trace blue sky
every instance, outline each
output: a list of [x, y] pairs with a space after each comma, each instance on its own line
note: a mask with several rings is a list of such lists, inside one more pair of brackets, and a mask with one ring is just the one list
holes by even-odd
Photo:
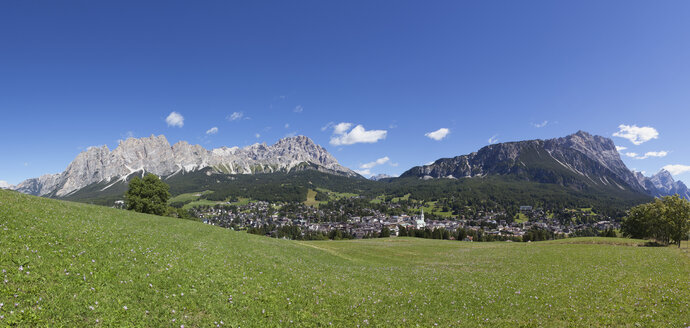
[[[690, 148], [687, 144], [690, 103], [690, 4], [686, 1], [476, 1], [394, 2], [372, 1], [255, 1], [235, 4], [228, 1], [185, 2], [69, 1], [3, 1], [0, 7], [0, 179], [12, 184], [47, 173], [61, 172], [79, 152], [89, 146], [106, 144], [114, 150], [119, 139], [164, 134], [172, 144], [182, 139], [209, 148], [275, 141], [291, 134], [305, 135], [326, 148], [344, 165], [356, 170], [397, 175], [412, 167], [438, 159], [473, 152], [488, 143], [563, 136], [581, 130], [612, 138], [622, 149], [627, 166], [651, 174], [671, 164], [676, 178], [690, 183]], [[165, 121], [173, 111], [182, 116], [182, 124]]]

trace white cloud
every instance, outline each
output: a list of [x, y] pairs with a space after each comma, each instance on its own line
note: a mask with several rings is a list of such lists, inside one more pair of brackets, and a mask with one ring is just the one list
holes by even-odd
[[490, 144], [494, 144], [498, 142], [498, 140], [497, 135], [495, 135], [493, 136], [488, 139], [488, 143]]
[[673, 175], [679, 175], [688, 172], [690, 172], [690, 165], [667, 165], [663, 167], [663, 168]]
[[330, 122], [328, 123], [322, 127], [321, 126], [321, 131], [325, 131], [334, 125], [334, 122]]
[[616, 146], [616, 150], [619, 152], [621, 152], [627, 149], [627, 147], [620, 146]]
[[438, 141], [444, 139], [450, 132], [451, 131], [447, 128], [440, 128], [438, 130], [426, 133], [425, 136], [434, 140]]
[[218, 128], [217, 127], [213, 127], [206, 131], [207, 136], [208, 135], [212, 135], [217, 133], [218, 132]]
[[387, 157], [380, 158], [375, 161], [363, 164], [359, 167], [362, 169], [370, 169], [378, 165], [380, 165], [384, 164], [390, 160], [389, 157], [385, 156]]
[[541, 128], [546, 126], [547, 124], [548, 126], [548, 121], [546, 120], [541, 123], [531, 123], [532, 125], [533, 126], [537, 128]]
[[352, 127], [353, 124], [351, 123], [342, 122], [334, 126], [334, 133], [337, 134], [341, 135], [343, 134]]
[[302, 113], [303, 111], [303, 107], [300, 105], [299, 105], [295, 107], [293, 111], [293, 112], [298, 113]]
[[181, 127], [183, 127], [184, 123], [184, 117], [180, 114], [174, 111], [169, 114], [165, 120], [168, 126]]
[[637, 159], [646, 159], [652, 157], [664, 157], [668, 155], [668, 151], [654, 151], [650, 152], [647, 152], [643, 155], [638, 155], [637, 153], [631, 152], [625, 153], [626, 156]]
[[287, 122], [284, 126], [285, 129], [288, 129], [290, 126], [289, 122], [288, 124]]
[[242, 112], [233, 112], [232, 114], [226, 117], [229, 121], [233, 121], [242, 119], [244, 115], [244, 113]]
[[367, 130], [361, 125], [357, 125], [348, 132], [347, 132], [353, 124], [343, 122], [334, 126], [334, 136], [331, 137], [330, 142], [331, 145], [351, 145], [357, 143], [375, 143], [382, 139], [385, 139], [387, 132], [386, 130]]
[[0, 189], [7, 189], [11, 187], [11, 186], [7, 181], [1, 180], [0, 181]]
[[668, 155], [668, 152], [666, 151], [661, 151], [655, 152], [657, 151], [651, 151], [653, 152], [649, 152], [645, 153], [644, 158], [641, 159], [643, 159], [651, 157], [664, 157]]
[[365, 169], [361, 170], [353, 170], [357, 173], [364, 176], [370, 176], [373, 174], [370, 171], [370, 169]]
[[658, 131], [652, 127], [639, 127], [635, 125], [628, 125], [621, 124], [619, 127], [619, 131], [614, 133], [613, 136], [624, 138], [632, 142], [633, 144], [638, 145], [653, 139], [657, 139], [659, 135]]
[[258, 133], [256, 133], [255, 136], [256, 138], [260, 138], [262, 136]]
[[297, 135], [297, 131], [292, 131], [294, 132], [287, 133], [284, 137], [284, 138], [288, 138], [293, 137]]

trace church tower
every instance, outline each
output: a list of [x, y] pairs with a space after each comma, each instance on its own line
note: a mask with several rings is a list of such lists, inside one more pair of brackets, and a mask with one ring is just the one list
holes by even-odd
[[415, 226], [418, 230], [419, 229], [426, 227], [426, 224], [424, 218], [424, 214], [423, 209], [422, 207], [421, 214], [415, 221]]

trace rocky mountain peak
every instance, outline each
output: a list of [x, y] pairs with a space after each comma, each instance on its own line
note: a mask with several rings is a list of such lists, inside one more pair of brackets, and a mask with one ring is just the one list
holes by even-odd
[[307, 145], [316, 146], [316, 145], [311, 139], [307, 137], [302, 135], [297, 135], [299, 136], [286, 137], [281, 139], [276, 142], [276, 145], [287, 144], [303, 144]]
[[668, 193], [673, 190], [676, 186], [675, 181], [670, 173], [667, 170], [663, 169], [649, 179], [654, 186], [657, 190], [662, 191]]
[[547, 148], [552, 150], [567, 149], [573, 149], [583, 154], [590, 159], [612, 172], [635, 190], [645, 190], [644, 186], [640, 184], [638, 180], [623, 162], [617, 149], [614, 143], [611, 139], [600, 136], [594, 135], [584, 131], [580, 131], [562, 138], [547, 140]]
[[369, 178], [370, 180], [377, 181], [384, 179], [391, 178], [393, 178], [393, 176], [386, 174], [376, 174], [378, 175], [374, 175]]
[[619, 189], [629, 188], [638, 191], [644, 191], [638, 180], [622, 161], [613, 141], [604, 137], [592, 135], [582, 130], [564, 137], [545, 140], [530, 140], [495, 144], [484, 147], [475, 153], [437, 160], [433, 164], [412, 168], [401, 176], [416, 176], [422, 178], [451, 178], [474, 177], [489, 175], [514, 175], [527, 180], [561, 184], [579, 188], [589, 185], [607, 186]]
[[612, 140], [601, 136], [592, 135], [584, 131], [578, 131], [578, 132], [556, 140], [564, 146], [577, 150], [594, 159], [607, 164], [620, 161], [622, 163], [620, 156]]
[[658, 179], [669, 180], [673, 180], [672, 174], [668, 171], [667, 170], [662, 168], [658, 173], [653, 176], [653, 177], [657, 177]]
[[338, 164], [337, 160], [323, 148], [317, 145], [310, 139], [304, 136], [285, 138], [270, 146], [258, 143], [241, 149], [237, 147], [225, 147], [209, 150], [199, 145], [192, 145], [182, 140], [171, 147], [165, 135], [152, 136], [141, 138], [129, 138], [119, 143], [118, 147], [110, 152], [106, 146], [92, 147], [76, 156], [75, 160], [60, 174], [48, 175], [33, 179], [29, 179], [16, 186], [16, 190], [41, 196], [51, 194], [59, 197], [64, 196], [91, 184], [104, 181], [123, 180], [135, 173], [140, 174], [147, 172], [162, 176], [194, 171], [209, 167], [222, 173], [237, 174], [269, 173], [279, 171], [288, 172], [306, 163], [311, 167], [330, 173], [351, 176], [358, 176], [354, 172]]

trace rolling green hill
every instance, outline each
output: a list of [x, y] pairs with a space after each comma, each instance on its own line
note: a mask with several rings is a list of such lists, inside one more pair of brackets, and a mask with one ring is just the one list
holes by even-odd
[[469, 243], [403, 238], [352, 241], [298, 242], [272, 239], [223, 229], [191, 221], [140, 214], [97, 206], [46, 199], [0, 190], [0, 326], [170, 326], [174, 327], [219, 326], [231, 327], [274, 326], [444, 326], [603, 326], [684, 327], [690, 323], [690, 257], [682, 249], [635, 247], [640, 241], [621, 239], [570, 239], [552, 242], [522, 243]]

